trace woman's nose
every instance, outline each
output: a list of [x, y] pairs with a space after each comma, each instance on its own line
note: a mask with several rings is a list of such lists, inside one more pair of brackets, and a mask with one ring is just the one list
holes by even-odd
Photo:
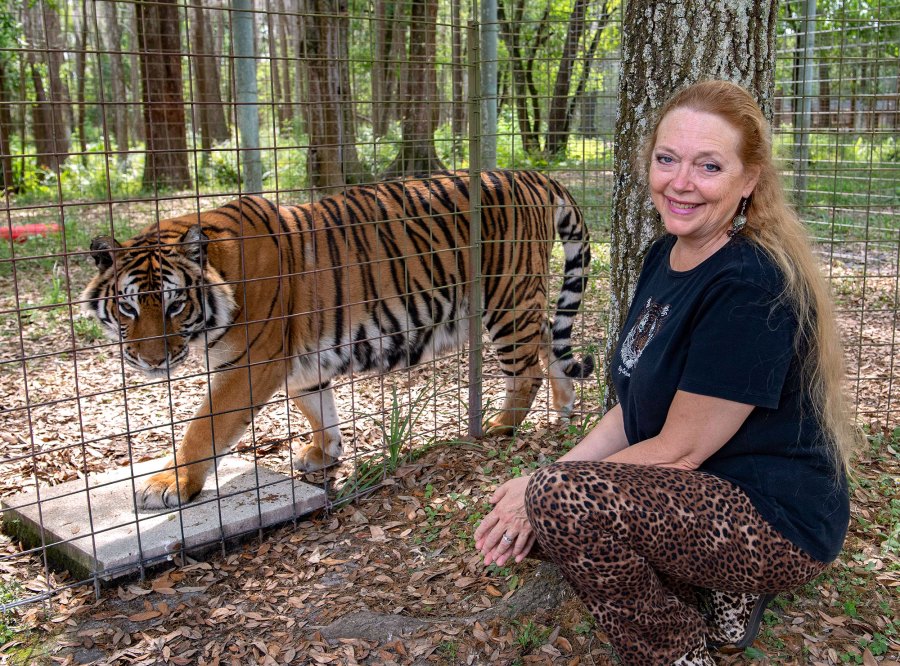
[[673, 175], [671, 183], [674, 188], [680, 191], [686, 190], [692, 188], [691, 171], [691, 164], [683, 163], [677, 166], [677, 169]]

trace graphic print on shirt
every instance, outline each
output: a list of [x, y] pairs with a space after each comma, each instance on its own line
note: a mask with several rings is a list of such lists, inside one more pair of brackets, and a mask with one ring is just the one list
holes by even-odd
[[644, 349], [661, 329], [670, 310], [670, 305], [664, 306], [654, 302], [651, 296], [647, 301], [640, 313], [635, 324], [628, 333], [621, 346], [620, 354], [622, 365], [619, 365], [618, 370], [623, 376], [631, 377], [631, 371], [637, 363]]

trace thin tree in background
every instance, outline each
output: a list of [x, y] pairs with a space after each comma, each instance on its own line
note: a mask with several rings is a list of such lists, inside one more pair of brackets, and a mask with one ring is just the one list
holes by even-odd
[[[609, 370], [614, 361], [612, 353], [623, 325], [645, 253], [651, 243], [663, 230], [649, 197], [645, 175], [636, 160], [654, 114], [674, 91], [704, 78], [725, 78], [744, 86], [755, 95], [765, 115], [772, 118], [774, 92], [776, 3], [772, 0], [725, 1], [714, 4], [695, 2], [673, 4], [652, 0], [631, 0], [625, 6], [615, 154], [615, 176], [611, 238], [611, 294], [607, 340], [607, 407], [615, 402]], [[671, 35], [690, 35], [690, 39], [679, 39], [674, 45]]]
[[11, 103], [12, 97], [9, 88], [9, 76], [7, 70], [8, 65], [4, 55], [0, 53], [0, 173], [2, 177], [0, 184], [3, 189], [0, 195], [15, 188], [15, 184], [11, 153], [11, 141], [13, 130], [12, 107]]
[[58, 172], [69, 153], [73, 119], [68, 91], [61, 75], [64, 49], [58, 13], [45, 0], [25, 5], [23, 14], [25, 35], [28, 45], [26, 59], [34, 93], [34, 103], [32, 107], [32, 128], [38, 165]]
[[127, 79], [123, 53], [123, 31], [120, 24], [117, 3], [112, 1], [99, 3], [99, 10], [103, 20], [102, 24], [103, 28], [98, 36], [102, 50], [106, 51], [110, 69], [109, 82], [111, 94], [107, 99], [107, 117], [111, 120], [107, 123], [112, 132], [118, 154], [118, 162], [125, 160], [129, 146], [129, 130], [127, 96]]
[[191, 50], [193, 54], [195, 111], [195, 117], [200, 131], [204, 162], [208, 161], [210, 151], [215, 143], [228, 140], [230, 135], [220, 90], [220, 76], [210, 24], [201, 0], [194, 0], [191, 27]]
[[277, 20], [278, 30], [278, 42], [281, 46], [281, 64], [283, 86], [282, 97], [278, 102], [280, 124], [288, 127], [293, 117], [292, 89], [291, 72], [291, 58], [290, 45], [291, 41], [288, 37], [288, 24], [289, 18], [285, 11], [284, 0], [278, 0], [278, 7], [280, 14]]
[[464, 85], [465, 81], [465, 71], [463, 63], [461, 16], [460, 0], [450, 0], [451, 10], [451, 57], [452, 63], [451, 82], [451, 98], [452, 102], [451, 121], [451, 132], [456, 140], [463, 136], [466, 130], [466, 110]]
[[374, 43], [374, 57], [372, 65], [372, 119], [373, 133], [377, 138], [387, 135], [390, 124], [396, 117], [397, 99], [399, 95], [401, 78], [397, 67], [403, 56], [405, 23], [404, 11], [406, 3], [389, 0], [375, 0]]
[[381, 176], [386, 178], [433, 173], [444, 168], [435, 150], [434, 137], [439, 117], [437, 83], [435, 64], [436, 56], [436, 29], [437, 3], [427, 0], [413, 0], [411, 4], [411, 18], [408, 55], [409, 69], [402, 82], [403, 115], [401, 120], [402, 138], [397, 157]]
[[525, 34], [524, 29], [527, 24], [524, 20], [525, 0], [511, 0], [507, 3], [502, 2], [498, 3], [498, 17], [500, 24], [500, 34], [510, 55], [512, 93], [516, 116], [523, 147], [528, 154], [537, 155], [541, 153], [540, 132], [542, 117], [540, 94], [535, 83], [534, 71], [538, 49], [546, 43], [550, 36], [549, 21], [549, 4], [545, 8], [542, 18], [537, 22], [538, 28], [533, 34]]
[[78, 19], [78, 40], [76, 52], [76, 105], [75, 109], [77, 114], [76, 126], [82, 165], [87, 165], [86, 106], [86, 55], [88, 43], [88, 34], [89, 20], [87, 14], [87, 0], [81, 0], [80, 7], [80, 15]]
[[572, 76], [574, 71], [576, 55], [585, 29], [585, 17], [590, 0], [575, 0], [569, 21], [561, 57], [550, 102], [545, 148], [548, 155], [555, 156], [564, 153], [568, 139], [568, 110]]
[[345, 1], [341, 0], [307, 0], [303, 20], [301, 55], [304, 61], [308, 89], [304, 114], [309, 137], [308, 164], [310, 184], [322, 191], [329, 192], [349, 184], [363, 182], [369, 176], [359, 159], [356, 148], [356, 124], [349, 72], [349, 52], [347, 40], [348, 20]]
[[146, 150], [146, 156], [142, 182], [145, 189], [164, 188], [186, 188], [191, 186], [186, 134], [185, 106], [184, 102], [178, 5], [177, 0], [155, 0], [151, 2], [138, 2], [136, 6], [138, 48], [140, 56], [141, 83]]

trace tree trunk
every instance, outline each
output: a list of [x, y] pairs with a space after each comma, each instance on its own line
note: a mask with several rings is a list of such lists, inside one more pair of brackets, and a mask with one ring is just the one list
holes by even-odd
[[195, 104], [197, 111], [196, 115], [201, 135], [201, 146], [204, 151], [204, 161], [208, 158], [208, 152], [214, 143], [224, 141], [230, 138], [230, 133], [226, 119], [220, 91], [220, 76], [211, 28], [201, 0], [197, 0], [193, 3], [192, 44], [195, 82], [194, 86]]
[[816, 126], [820, 128], [829, 128], [833, 127], [830, 105], [831, 105], [831, 88], [829, 63], [825, 60], [819, 61], [819, 91], [818, 102], [819, 106]]
[[281, 100], [275, 100], [278, 105], [280, 122], [282, 126], [289, 126], [293, 117], [292, 90], [290, 60], [291, 62], [290, 43], [287, 26], [288, 17], [285, 11], [284, 0], [279, 0], [278, 7], [281, 14], [278, 18], [279, 39], [281, 46], [281, 61], [283, 88]]
[[12, 111], [10, 103], [12, 97], [8, 88], [9, 80], [5, 59], [0, 58], [0, 176], [1, 196], [8, 191], [15, 189], [14, 174], [12, 166], [11, 147], [11, 140], [13, 129]]
[[412, 0], [408, 58], [409, 70], [403, 81], [403, 91], [404, 115], [402, 119], [402, 137], [399, 152], [393, 163], [383, 173], [384, 178], [429, 174], [444, 168], [437, 155], [434, 144], [434, 134], [437, 128], [438, 116], [438, 98], [435, 63], [436, 55], [436, 29], [437, 3], [427, 0]]
[[564, 131], [566, 135], [566, 141], [571, 130], [572, 122], [578, 100], [583, 99], [585, 90], [589, 79], [596, 52], [598, 48], [604, 30], [609, 21], [611, 12], [608, 3], [604, 3], [602, 15], [594, 23], [594, 33], [589, 46], [584, 56], [584, 62], [577, 86], [574, 93], [570, 94], [566, 113]]
[[146, 137], [146, 157], [142, 181], [144, 189], [167, 188], [189, 188], [191, 183], [186, 136], [186, 124], [181, 61], [181, 49], [177, 0], [155, 0], [138, 2], [136, 8], [144, 125]]
[[[61, 43], [59, 16], [42, 0], [34, 5], [27, 5], [23, 14], [25, 37], [30, 47], [25, 56], [34, 91], [34, 103], [32, 107], [32, 126], [38, 165], [58, 172], [69, 152], [72, 122], [71, 107], [68, 92], [64, 85], [60, 75], [64, 47]], [[38, 53], [43, 54], [44, 60], [38, 61]]]
[[541, 154], [540, 133], [542, 119], [541, 96], [534, 80], [534, 69], [538, 51], [546, 43], [550, 36], [549, 21], [549, 4], [538, 24], [538, 29], [534, 35], [526, 35], [522, 30], [527, 24], [523, 19], [525, 7], [525, 0], [512, 0], [509, 12], [502, 1], [498, 6], [498, 16], [501, 27], [501, 35], [511, 56], [511, 85], [518, 126], [523, 147], [529, 155], [537, 155]]
[[464, 75], [465, 71], [463, 62], [462, 41], [462, 30], [460, 14], [460, 0], [450, 0], [451, 8], [451, 57], [452, 65], [451, 88], [452, 92], [451, 131], [455, 138], [463, 136], [466, 131], [466, 99], [464, 87]]
[[[274, 123], [278, 126], [281, 116], [279, 106], [283, 98], [283, 88], [282, 86], [279, 53], [276, 36], [276, 21], [280, 22], [280, 16], [276, 16], [271, 12], [266, 12], [267, 43], [268, 47], [269, 63], [269, 75], [271, 79], [271, 85], [272, 103], [270, 107], [274, 117]], [[285, 87], [290, 84], [285, 83]]]
[[404, 26], [403, 19], [403, 9], [406, 3], [400, 3], [389, 0], [375, 0], [375, 57], [372, 70], [372, 115], [373, 133], [377, 138], [387, 135], [391, 121], [396, 117], [396, 100], [398, 91], [397, 56], [401, 44]]
[[349, 81], [349, 50], [347, 40], [348, 21], [345, 0], [307, 0], [304, 21], [301, 56], [306, 64], [306, 75], [308, 90], [306, 119], [309, 138], [308, 169], [311, 185], [324, 192], [334, 191], [350, 184], [364, 182], [368, 175], [360, 162], [356, 149], [356, 130], [353, 99]]
[[[525, 24], [522, 20], [525, 5], [524, 0], [516, 0], [512, 5], [511, 18], [507, 18], [507, 12], [504, 2], [498, 3], [498, 18], [501, 28], [500, 34], [510, 55], [512, 94], [523, 147], [528, 154], [534, 155], [540, 153], [539, 125], [533, 124], [529, 111], [530, 95], [528, 85], [528, 70], [530, 63], [524, 55], [522, 45], [522, 30]], [[539, 116], [534, 120], [539, 123]]]
[[118, 162], [124, 162], [129, 145], [129, 124], [127, 116], [127, 84], [122, 52], [124, 48], [123, 43], [123, 32], [119, 21], [116, 2], [105, 2], [100, 5], [104, 15], [103, 24], [105, 28], [98, 37], [103, 47], [108, 53], [110, 68], [110, 78], [111, 99], [107, 100], [108, 115], [111, 119], [111, 127], [118, 154]]
[[[137, 52], [139, 47], [138, 9], [136, 4], [126, 4], [125, 9], [129, 16], [129, 24], [131, 28], [129, 37], [130, 47], [129, 59], [130, 87], [133, 99], [137, 99], [141, 89], [141, 60]], [[129, 104], [128, 114], [130, 118], [130, 125], [133, 130], [134, 140], [141, 142], [146, 142], [146, 137], [143, 105]]]
[[[615, 176], [611, 238], [611, 296], [606, 351], [607, 407], [615, 403], [609, 369], [645, 253], [653, 239], [663, 231], [649, 197], [643, 168], [633, 166], [653, 115], [676, 89], [708, 77], [730, 79], [750, 90], [755, 96], [767, 118], [772, 118], [774, 92], [776, 3], [772, 0], [717, 0], [713, 2], [666, 3], [653, 0], [633, 0], [625, 5], [615, 155]], [[672, 35], [690, 35], [690, 39], [672, 39]]]
[[87, 166], [86, 107], [85, 93], [86, 85], [86, 54], [88, 34], [87, 0], [81, 0], [81, 7], [80, 28], [78, 42], [78, 47], [76, 51], [76, 103], [77, 119], [76, 124], [80, 150], [81, 154], [80, 158], [83, 165]]
[[568, 26], [567, 33], [550, 103], [547, 134], [545, 145], [548, 156], [555, 156], [563, 154], [567, 145], [569, 129], [568, 113], [571, 79], [573, 73], [576, 55], [585, 27], [585, 15], [589, 0], [575, 0]]

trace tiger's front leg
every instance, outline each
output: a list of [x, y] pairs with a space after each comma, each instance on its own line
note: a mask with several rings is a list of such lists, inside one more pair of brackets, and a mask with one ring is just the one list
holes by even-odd
[[254, 413], [270, 399], [283, 376], [278, 369], [280, 363], [251, 366], [250, 372], [244, 367], [217, 373], [213, 381], [209, 395], [193, 418], [173, 456], [165, 464], [164, 470], [149, 477], [140, 483], [136, 492], [137, 506], [142, 509], [176, 508], [188, 502], [202, 490], [207, 477], [217, 464], [221, 456], [228, 453], [243, 435]]
[[294, 447], [294, 467], [301, 471], [308, 472], [320, 470], [336, 463], [343, 451], [341, 436], [332, 388], [329, 383], [320, 387], [298, 391], [299, 395], [295, 395], [295, 389], [290, 387], [294, 403], [308, 420], [312, 433], [312, 443]]

